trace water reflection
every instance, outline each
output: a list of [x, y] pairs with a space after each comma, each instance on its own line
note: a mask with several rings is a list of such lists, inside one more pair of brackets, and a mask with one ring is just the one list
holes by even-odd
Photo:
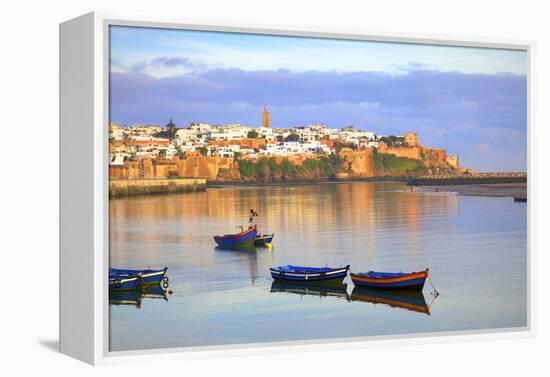
[[349, 301], [350, 298], [347, 292], [347, 284], [340, 282], [315, 282], [303, 284], [292, 282], [276, 280], [272, 282], [270, 293], [281, 292], [302, 295], [309, 295], [323, 297], [332, 297], [343, 298]]
[[387, 305], [394, 308], [399, 308], [430, 315], [430, 307], [426, 302], [423, 293], [419, 291], [405, 290], [386, 290], [355, 286], [351, 295], [351, 301], [356, 301], [377, 304]]
[[[378, 183], [356, 182], [281, 186], [208, 188], [206, 192], [110, 199], [110, 265], [138, 269], [169, 265], [171, 288], [176, 292], [169, 301], [111, 297], [110, 316], [110, 350], [119, 350], [210, 345], [442, 331], [522, 326], [526, 323], [526, 208], [507, 198], [460, 197], [453, 194], [403, 191], [403, 183]], [[316, 266], [350, 264], [357, 271], [410, 271], [429, 266], [437, 285], [444, 293], [430, 311], [429, 295], [369, 292], [361, 292], [340, 287], [291, 286], [272, 282], [269, 267], [287, 264]], [[251, 207], [259, 213], [258, 222], [261, 232], [276, 233], [273, 249], [228, 250], [217, 248], [212, 235], [230, 233], [238, 225], [246, 225]], [[140, 301], [144, 304], [140, 311], [133, 310]], [[470, 271], [470, 278], [464, 281], [464, 271]]]
[[143, 299], [159, 299], [163, 300], [168, 301], [165, 290], [159, 286], [160, 287], [156, 287], [144, 288], [140, 289], [131, 291], [119, 291], [111, 290], [109, 293], [109, 304], [114, 305], [125, 305], [134, 306], [141, 309]]

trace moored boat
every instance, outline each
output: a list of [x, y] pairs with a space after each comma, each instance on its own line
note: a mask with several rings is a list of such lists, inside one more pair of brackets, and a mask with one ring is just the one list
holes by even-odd
[[135, 274], [134, 276], [124, 277], [113, 276], [113, 277], [109, 276], [109, 290], [124, 290], [128, 291], [131, 290], [135, 290], [138, 286], [141, 278]]
[[255, 240], [254, 243], [255, 246], [267, 246], [271, 244], [274, 237], [274, 233], [272, 234], [266, 234], [258, 235]]
[[112, 278], [127, 279], [136, 276], [140, 277], [139, 285], [157, 284], [164, 283], [168, 283], [168, 277], [166, 276], [167, 266], [162, 269], [129, 269], [109, 268], [109, 277]]
[[347, 275], [350, 266], [334, 268], [330, 267], [306, 267], [300, 266], [286, 265], [284, 266], [274, 267], [270, 268], [271, 275], [273, 279], [278, 280], [305, 282], [319, 282], [323, 281], [332, 282], [341, 282]]
[[257, 226], [255, 225], [248, 229], [236, 234], [228, 234], [221, 236], [214, 236], [214, 240], [219, 246], [226, 247], [249, 247], [254, 246], [254, 242], [256, 238], [257, 234]]
[[421, 291], [427, 278], [429, 273], [429, 268], [424, 271], [407, 273], [399, 272], [400, 273], [382, 272], [371, 271], [364, 273], [350, 273], [350, 277], [355, 285], [359, 286], [377, 288], [387, 288], [408, 289]]

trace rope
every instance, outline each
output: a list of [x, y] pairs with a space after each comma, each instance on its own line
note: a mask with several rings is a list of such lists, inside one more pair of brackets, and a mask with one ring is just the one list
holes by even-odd
[[436, 289], [434, 285], [430, 276], [428, 274], [428, 277], [427, 277], [433, 290], [434, 298], [438, 296], [439, 294], [439, 293]]

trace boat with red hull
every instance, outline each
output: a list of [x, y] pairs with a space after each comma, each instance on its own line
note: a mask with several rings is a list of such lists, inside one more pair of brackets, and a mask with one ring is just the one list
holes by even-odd
[[228, 234], [221, 236], [214, 236], [214, 239], [217, 244], [222, 247], [232, 248], [235, 247], [253, 247], [257, 236], [257, 226], [255, 225], [248, 229], [236, 234]]
[[429, 269], [418, 272], [403, 273], [403, 272], [396, 273], [371, 271], [364, 273], [349, 273], [354, 285], [359, 286], [375, 288], [394, 289], [406, 289], [422, 291], [424, 285], [429, 273]]

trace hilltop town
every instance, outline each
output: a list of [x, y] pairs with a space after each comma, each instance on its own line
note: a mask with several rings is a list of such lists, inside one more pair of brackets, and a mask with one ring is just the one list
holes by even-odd
[[460, 166], [458, 156], [448, 156], [446, 149], [437, 149], [421, 145], [417, 134], [412, 132], [399, 136], [392, 135], [380, 136], [371, 131], [360, 130], [350, 126], [339, 129], [329, 128], [322, 124], [284, 128], [272, 128], [269, 109], [265, 106], [261, 115], [262, 127], [254, 127], [237, 124], [214, 125], [203, 123], [193, 123], [183, 128], [177, 128], [172, 119], [163, 127], [156, 125], [140, 125], [120, 126], [111, 121], [109, 125], [109, 175], [111, 180], [165, 178], [201, 178], [211, 181], [231, 182], [254, 181], [303, 180], [366, 178], [381, 176], [398, 176], [462, 174], [469, 171]]

